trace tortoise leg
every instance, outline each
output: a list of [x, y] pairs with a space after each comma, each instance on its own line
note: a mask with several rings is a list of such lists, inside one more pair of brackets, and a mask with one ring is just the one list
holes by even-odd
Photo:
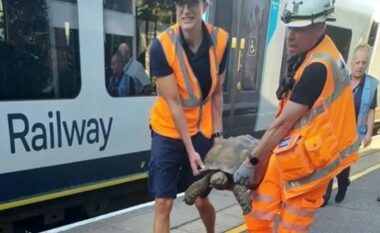
[[189, 205], [193, 205], [195, 201], [196, 197], [197, 198], [204, 193], [207, 192], [210, 187], [210, 176], [214, 173], [209, 173], [200, 179], [201, 180], [196, 181], [193, 183], [186, 189], [184, 199], [183, 201], [187, 204]]
[[250, 212], [251, 212], [252, 205], [252, 201], [251, 196], [246, 187], [242, 185], [234, 184], [232, 188], [232, 191], [235, 197], [242, 209], [244, 215], [249, 213]]

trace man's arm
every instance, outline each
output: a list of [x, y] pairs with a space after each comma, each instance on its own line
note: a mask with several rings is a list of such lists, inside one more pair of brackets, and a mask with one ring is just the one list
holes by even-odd
[[254, 156], [259, 158], [259, 160], [267, 158], [271, 153], [271, 151], [291, 129], [297, 120], [305, 114], [309, 110], [320, 95], [324, 87], [326, 81], [327, 73], [326, 67], [321, 63], [317, 62], [310, 65], [305, 69], [299, 81], [296, 85], [289, 100], [281, 113], [274, 121], [264, 135], [262, 139], [252, 152]]
[[[259, 160], [259, 161], [264, 162], [270, 157], [271, 151], [289, 131], [298, 119], [304, 115], [308, 111], [309, 107], [305, 105], [296, 103], [289, 100], [282, 112], [280, 114], [273, 122], [264, 134], [262, 138], [253, 150], [251, 154]], [[250, 161], [250, 158], [247, 158], [240, 166], [234, 174], [234, 181], [237, 183], [248, 186], [253, 185], [256, 167], [257, 166], [253, 166]]]
[[366, 147], [371, 144], [372, 138], [373, 130], [375, 118], [375, 110], [373, 109], [369, 109], [367, 117], [367, 123], [366, 121], [367, 126], [367, 130], [366, 134], [363, 139], [363, 146]]
[[[307, 67], [306, 67], [295, 87], [293, 89], [291, 97], [278, 117], [277, 117], [266, 131], [256, 147], [253, 150], [251, 154], [260, 161], [267, 161], [267, 158], [271, 155], [271, 151], [292, 128], [295, 123], [303, 116], [304, 116], [320, 95], [326, 82], [327, 72], [325, 66], [321, 63], [313, 63]], [[255, 167], [251, 165], [249, 158], [248, 157], [234, 174], [234, 182], [246, 185], [251, 185], [255, 174]]]
[[[270, 156], [272, 150], [290, 130], [299, 118], [300, 118], [309, 110], [309, 106], [307, 106], [290, 101], [286, 105], [281, 113], [274, 121], [266, 131], [257, 146], [252, 150], [252, 155], [256, 157], [260, 160], [264, 160]], [[248, 159], [244, 162], [249, 163]]]
[[[213, 129], [213, 133], [222, 132], [223, 130], [222, 120], [223, 108], [223, 90], [222, 90], [225, 77], [225, 72], [222, 73], [222, 74], [218, 76], [218, 81], [214, 92], [212, 96], [212, 115]], [[223, 138], [221, 137], [214, 139], [214, 142], [219, 142]]]
[[163, 99], [164, 99], [168, 106], [176, 127], [181, 136], [181, 138], [185, 146], [190, 162], [194, 175], [199, 174], [199, 168], [204, 168], [204, 165], [199, 154], [195, 150], [193, 145], [187, 128], [187, 124], [184, 112], [183, 111], [178, 91], [176, 82], [173, 74], [172, 74], [165, 77], [161, 77], [157, 78], [157, 84], [158, 92]]
[[273, 148], [281, 141], [291, 129], [297, 120], [307, 113], [307, 112], [321, 94], [326, 81], [327, 71], [324, 64], [317, 62], [311, 64], [305, 68], [300, 79], [294, 88], [290, 97], [290, 99], [286, 104], [283, 110], [280, 114], [274, 121], [265, 133], [259, 143], [252, 152], [252, 155], [256, 157], [260, 160], [264, 160], [270, 155]]
[[376, 90], [371, 104], [370, 108], [368, 112], [366, 124], [367, 126], [367, 130], [366, 134], [363, 139], [363, 146], [366, 147], [371, 144], [372, 138], [373, 130], [375, 118], [375, 110], [377, 106], [377, 90]]

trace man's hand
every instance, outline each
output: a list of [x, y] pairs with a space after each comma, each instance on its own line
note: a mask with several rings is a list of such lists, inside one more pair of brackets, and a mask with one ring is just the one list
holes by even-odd
[[369, 135], [367, 133], [363, 139], [363, 143], [362, 141], [363, 147], [367, 147], [369, 144], [370, 146], [370, 144], [372, 140], [372, 135]]
[[237, 170], [235, 171], [234, 176], [234, 182], [238, 184], [244, 185], [248, 187], [250, 187], [252, 186], [255, 172], [255, 167], [250, 164], [246, 162], [243, 162]]
[[200, 171], [204, 169], [205, 169], [205, 165], [204, 165], [200, 156], [196, 151], [192, 151], [194, 152], [188, 153], [190, 163], [192, 170], [194, 176], [199, 175]]

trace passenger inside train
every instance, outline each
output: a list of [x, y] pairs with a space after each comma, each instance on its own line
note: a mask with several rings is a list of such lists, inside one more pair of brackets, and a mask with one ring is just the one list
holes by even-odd
[[124, 64], [124, 60], [122, 56], [119, 52], [116, 52], [112, 55], [111, 60], [111, 67], [112, 75], [109, 79], [108, 82], [107, 89], [110, 95], [114, 97], [128, 96], [132, 96], [136, 94], [136, 90], [135, 83], [134, 79], [130, 76], [126, 74], [127, 73], [123, 70]]
[[150, 94], [150, 81], [146, 73], [142, 64], [133, 57], [130, 48], [127, 43], [124, 42], [119, 45], [118, 50], [118, 51], [122, 56], [124, 64], [123, 70], [125, 74], [133, 78], [133, 80], [135, 83], [135, 91], [136, 95], [146, 95]]

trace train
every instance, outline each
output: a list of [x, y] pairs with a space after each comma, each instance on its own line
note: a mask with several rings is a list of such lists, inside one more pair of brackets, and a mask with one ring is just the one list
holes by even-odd
[[[0, 232], [13, 232], [15, 221], [42, 216], [45, 224], [52, 225], [65, 219], [66, 210], [75, 205], [83, 205], [90, 216], [105, 213], [116, 191], [124, 193], [133, 188], [132, 182], [146, 180], [149, 166], [151, 136], [149, 126], [149, 113], [155, 100], [154, 77], [149, 76], [149, 42], [175, 21], [173, 2], [168, 0], [149, 1], [145, 0], [0, 0], [0, 190]], [[226, 30], [230, 33], [229, 54], [224, 91], [223, 129], [226, 137], [247, 134], [260, 136], [274, 118], [277, 102], [275, 92], [284, 73], [287, 58], [284, 45], [285, 28], [280, 19], [284, 0], [211, 0], [203, 19]], [[335, 0], [335, 13], [337, 20], [327, 24], [327, 34], [331, 36], [346, 61], [350, 60], [354, 48], [359, 41], [367, 42], [373, 49], [368, 73], [380, 79], [380, 33], [378, 29], [380, 18], [380, 9], [377, 1]], [[105, 86], [110, 75], [110, 63], [112, 51], [121, 43], [126, 43], [130, 46], [133, 57], [144, 66], [153, 88], [150, 93], [124, 97], [112, 97]], [[375, 130], [380, 129], [380, 111], [377, 111]], [[103, 193], [96, 197], [93, 193]]]

